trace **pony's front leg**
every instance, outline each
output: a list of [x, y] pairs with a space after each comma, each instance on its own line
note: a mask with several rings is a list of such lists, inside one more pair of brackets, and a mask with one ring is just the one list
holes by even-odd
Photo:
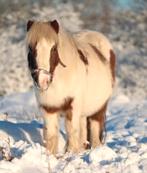
[[80, 119], [79, 112], [77, 112], [73, 110], [68, 110], [70, 111], [67, 111], [66, 119], [65, 122], [67, 134], [68, 139], [67, 144], [67, 151], [75, 152], [76, 153], [80, 151], [80, 135], [79, 137], [80, 133]]
[[80, 118], [80, 143], [81, 147], [80, 145], [82, 151], [83, 150], [84, 150], [88, 148], [87, 133], [88, 129], [87, 128], [87, 117], [83, 116]]
[[58, 114], [56, 113], [51, 113], [45, 112], [44, 117], [44, 127], [43, 131], [44, 135], [44, 142], [45, 146], [50, 154], [55, 154], [57, 153], [58, 145], [58, 125], [59, 127], [58, 122]]

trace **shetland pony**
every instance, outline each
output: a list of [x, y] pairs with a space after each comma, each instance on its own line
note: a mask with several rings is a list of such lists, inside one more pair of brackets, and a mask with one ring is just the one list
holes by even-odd
[[87, 139], [90, 143], [91, 147], [95, 147], [101, 144], [102, 140], [105, 120], [105, 115], [108, 101], [112, 94], [115, 78], [115, 55], [111, 45], [107, 38], [100, 33], [92, 31], [84, 31], [72, 35], [63, 29], [55, 19], [54, 21], [44, 22], [28, 21], [27, 28], [28, 63], [29, 68], [34, 82], [36, 97], [41, 108], [42, 108], [44, 115], [44, 142], [47, 149], [50, 153], [55, 154], [57, 153], [58, 144], [59, 116], [61, 112], [65, 114], [65, 124], [68, 138], [67, 143], [67, 151], [78, 152], [86, 148]]

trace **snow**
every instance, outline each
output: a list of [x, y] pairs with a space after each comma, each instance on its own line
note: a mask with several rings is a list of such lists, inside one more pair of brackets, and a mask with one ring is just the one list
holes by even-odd
[[[7, 144], [8, 137], [10, 141], [10, 154], [13, 158], [12, 161], [7, 161], [1, 158], [0, 165], [0, 173], [8, 173], [13, 170], [13, 173], [29, 173], [33, 172], [40, 173], [40, 172], [44, 173], [49, 172], [49, 168], [51, 173], [70, 173], [91, 173], [95, 172], [99, 173], [108, 172], [122, 172], [145, 173], [147, 161], [147, 138], [146, 134], [147, 126], [147, 100], [139, 103], [130, 101], [125, 95], [121, 94], [112, 98], [107, 114], [107, 118], [106, 129], [107, 127], [106, 143], [100, 147], [82, 152], [78, 154], [68, 153], [63, 154], [66, 143], [65, 131], [63, 127], [63, 123], [61, 118], [61, 126], [59, 140], [59, 153], [57, 158], [47, 154], [45, 149], [42, 144], [42, 131], [43, 123], [40, 115], [34, 117], [38, 111], [36, 100], [32, 90], [31, 92], [17, 94], [17, 95], [6, 96], [0, 99], [0, 107], [3, 105], [11, 105], [9, 106], [5, 106], [5, 109], [0, 109], [2, 115], [7, 112], [7, 119], [1, 120], [0, 123], [0, 136], [4, 137], [0, 139]], [[1, 143], [0, 146], [4, 147]], [[26, 103], [26, 97], [28, 100]], [[18, 111], [13, 111], [17, 109]]]
[[93, 150], [89, 153], [89, 161], [93, 163], [97, 163], [103, 161], [107, 160], [105, 161], [110, 161], [116, 158], [117, 155], [116, 154], [113, 150], [106, 146], [100, 146], [100, 147]]

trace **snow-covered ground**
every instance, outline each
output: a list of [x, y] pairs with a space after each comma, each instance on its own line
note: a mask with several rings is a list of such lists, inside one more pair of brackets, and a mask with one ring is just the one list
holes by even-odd
[[[147, 12], [145, 8], [136, 13], [135, 11], [122, 11], [114, 13], [110, 13], [108, 19], [104, 18], [107, 16], [100, 16], [101, 11], [93, 11], [94, 7], [89, 8], [91, 0], [84, 5], [81, 3], [74, 7], [72, 3], [61, 3], [58, 5], [59, 0], [53, 7], [41, 7], [35, 4], [30, 12], [19, 11], [8, 14], [4, 14], [0, 19], [0, 44], [1, 42], [0, 51], [0, 95], [2, 95], [0, 98], [0, 173], [33, 173], [48, 173], [50, 169], [50, 173], [142, 173], [146, 173], [147, 169], [147, 137], [146, 133], [147, 129], [147, 89], [146, 85], [147, 79], [147, 46], [146, 41], [147, 27], [145, 23], [147, 19]], [[52, 156], [46, 155], [46, 151], [42, 144], [42, 132], [43, 122], [40, 111], [38, 109], [33, 90], [30, 90], [32, 83], [27, 70], [27, 65], [25, 49], [25, 25], [28, 19], [40, 19], [49, 20], [57, 17], [63, 25], [69, 30], [75, 32], [82, 29], [94, 29], [102, 31], [104, 29], [105, 33], [111, 40], [117, 55], [117, 79], [116, 90], [112, 99], [110, 102], [107, 114], [106, 130], [107, 132], [105, 145], [103, 146], [80, 153], [76, 155], [71, 153], [62, 154], [65, 148], [66, 142], [66, 133], [64, 129], [64, 122], [61, 118], [61, 127], [59, 137], [59, 154], [58, 159]]]
[[27, 173], [31, 172], [40, 173], [48, 173], [48, 168], [50, 166], [51, 172], [66, 173], [101, 173], [112, 172], [123, 173], [145, 173], [147, 169], [147, 138], [146, 134], [147, 126], [147, 101], [136, 103], [138, 102], [133, 102], [127, 97], [122, 94], [116, 96], [111, 100], [107, 114], [107, 123], [106, 127], [107, 131], [106, 142], [103, 146], [83, 152], [77, 155], [70, 153], [62, 154], [66, 143], [65, 137], [66, 133], [63, 126], [63, 122], [61, 119], [61, 126], [59, 138], [59, 152], [61, 153], [58, 159], [52, 156], [47, 156], [45, 149], [42, 145], [42, 126], [43, 126], [39, 111], [38, 111], [35, 98], [33, 91], [27, 93], [19, 94], [1, 98], [0, 103], [0, 109], [3, 114], [0, 115], [1, 120], [0, 123], [0, 136], [1, 140], [0, 144], [2, 149], [8, 148], [8, 153], [10, 145], [10, 154], [13, 158], [10, 162], [8, 161], [2, 160], [2, 154], [1, 152], [0, 171], [2, 173]]

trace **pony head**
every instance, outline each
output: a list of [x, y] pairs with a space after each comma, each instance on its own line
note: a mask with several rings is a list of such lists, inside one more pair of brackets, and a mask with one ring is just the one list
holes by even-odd
[[51, 82], [52, 82], [55, 69], [58, 64], [64, 65], [61, 61], [59, 56], [58, 49], [58, 42], [59, 26], [58, 22], [56, 20], [52, 21], [44, 22], [28, 21], [27, 26], [27, 37], [28, 57], [28, 65], [33, 79], [35, 84], [42, 90], [46, 90]]

